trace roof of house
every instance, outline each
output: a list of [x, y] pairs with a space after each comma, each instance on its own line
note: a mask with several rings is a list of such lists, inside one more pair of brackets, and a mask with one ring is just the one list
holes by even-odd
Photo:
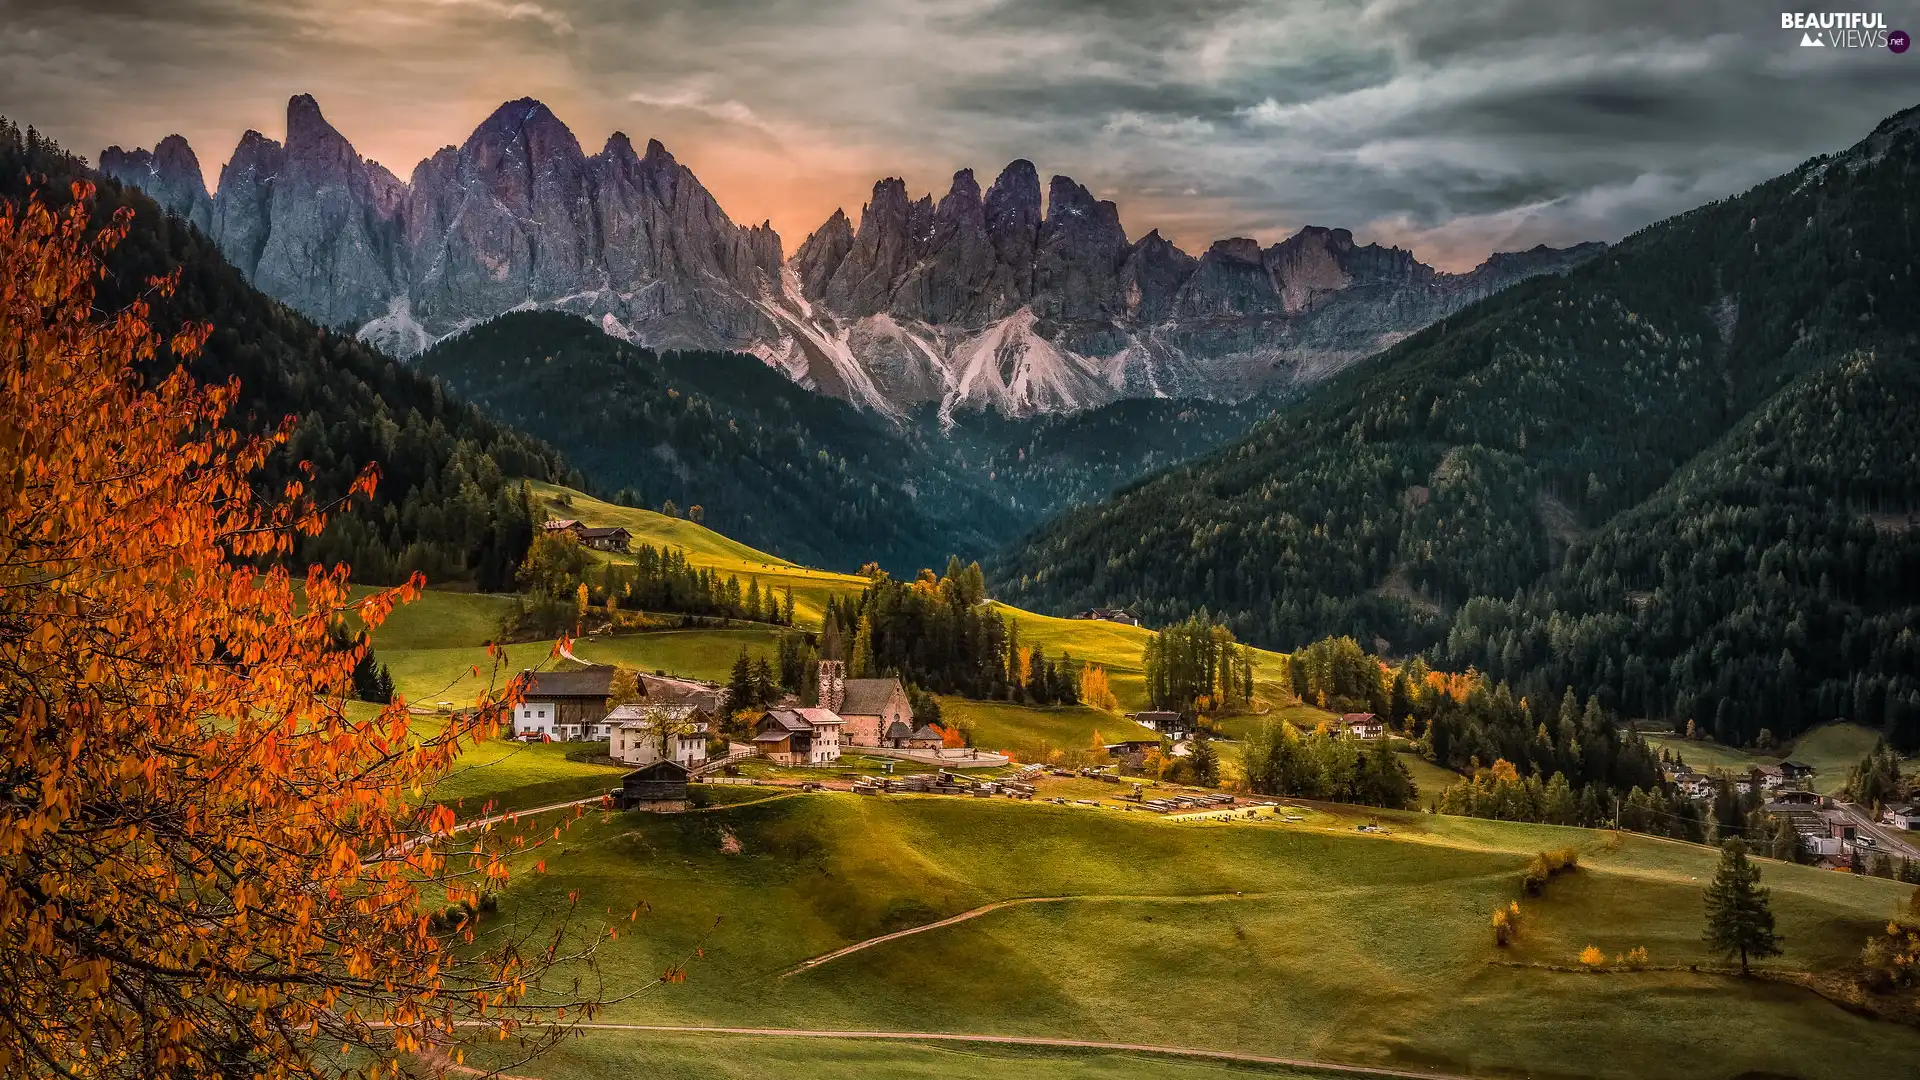
[[1157, 710], [1138, 712], [1130, 715], [1136, 722], [1147, 725], [1153, 725], [1176, 722], [1181, 714], [1175, 711]]
[[579, 530], [579, 534], [582, 539], [608, 538], [622, 536], [631, 537], [631, 533], [622, 527], [588, 527]]
[[1141, 749], [1157, 747], [1162, 745], [1160, 740], [1154, 739], [1135, 739], [1105, 744], [1105, 749], [1109, 751]]
[[845, 724], [845, 720], [841, 716], [832, 710], [818, 707], [805, 707], [792, 710], [803, 718], [813, 727]]
[[712, 713], [718, 713], [725, 705], [727, 693], [725, 688], [716, 684], [690, 679], [653, 675], [642, 673], [639, 677], [643, 696], [651, 703], [676, 703], [695, 704]]
[[844, 696], [838, 711], [842, 715], [877, 715], [881, 713], [893, 693], [900, 685], [898, 678], [864, 678], [844, 680]]
[[776, 743], [785, 741], [794, 731], [783, 728], [771, 728], [756, 735], [752, 741], [756, 743]]
[[606, 698], [614, 672], [613, 666], [597, 665], [580, 670], [534, 672], [525, 694], [526, 699], [575, 698]]
[[642, 703], [620, 705], [609, 712], [605, 721], [626, 727], [656, 730], [666, 725], [688, 725], [696, 729], [704, 729], [708, 719], [707, 710], [695, 703], [672, 703], [664, 704]]
[[810, 731], [813, 725], [796, 710], [776, 708], [767, 711], [764, 718], [777, 728], [787, 732]]
[[1776, 765], [1764, 765], [1756, 767], [1755, 771], [1767, 776], [1778, 776], [1783, 775], [1783, 771], [1781, 767]]
[[885, 737], [891, 739], [906, 739], [912, 737], [913, 731], [912, 726], [904, 721], [897, 720], [890, 723], [885, 733]]
[[542, 524], [543, 530], [554, 531], [569, 530], [580, 526], [580, 522], [576, 519], [549, 519]]
[[1780, 763], [1780, 768], [1811, 773], [1816, 771], [1812, 766], [1799, 762], [1791, 760], [1787, 760]]
[[1346, 725], [1379, 723], [1374, 713], [1348, 713], [1339, 718], [1341, 723]]
[[661, 781], [685, 781], [690, 775], [690, 771], [678, 762], [669, 758], [651, 763], [625, 775], [622, 780]]
[[944, 732], [938, 727], [930, 723], [924, 725], [912, 734], [911, 739], [923, 739], [944, 740]]

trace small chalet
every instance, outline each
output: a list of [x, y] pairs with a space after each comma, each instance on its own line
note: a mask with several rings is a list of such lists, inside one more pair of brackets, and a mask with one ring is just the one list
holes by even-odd
[[776, 708], [768, 711], [756, 725], [753, 743], [760, 754], [779, 764], [796, 765], [827, 765], [839, 759], [844, 721], [831, 710], [824, 708]]
[[607, 722], [613, 728], [608, 748], [610, 756], [624, 763], [644, 766], [663, 759], [675, 761], [689, 770], [700, 768], [707, 760], [707, 742], [713, 716], [696, 704], [665, 704], [643, 703], [618, 706], [607, 715]]
[[913, 724], [913, 711], [903, 686], [898, 678], [844, 678], [844, 663], [839, 661], [821, 661], [819, 665], [819, 700], [821, 708], [831, 711], [845, 721], [844, 740], [850, 746], [880, 746], [896, 723]]
[[1104, 621], [1131, 626], [1140, 626], [1140, 619], [1123, 609], [1101, 608], [1092, 608], [1069, 615], [1069, 619]]
[[582, 528], [576, 533], [582, 545], [595, 550], [615, 552], [628, 552], [631, 541], [631, 532], [621, 527], [609, 527], [607, 528]]
[[1764, 792], [1776, 792], [1786, 785], [1786, 780], [1781, 766], [1771, 765], [1755, 767], [1752, 771], [1754, 776], [1758, 778], [1760, 785], [1760, 790]]
[[1192, 721], [1176, 711], [1152, 710], [1127, 714], [1129, 718], [1144, 727], [1177, 740], [1182, 739], [1191, 734], [1194, 726]]
[[542, 523], [541, 530], [548, 534], [570, 534], [584, 546], [597, 550], [626, 552], [631, 544], [631, 534], [628, 530], [618, 527], [595, 528], [586, 526], [577, 519], [550, 519]]
[[896, 749], [939, 750], [944, 745], [942, 730], [931, 724], [922, 725], [916, 730], [908, 720], [893, 721], [882, 735], [879, 745]]
[[1385, 722], [1372, 713], [1349, 713], [1342, 716], [1337, 724], [1353, 737], [1365, 740], [1376, 740], [1384, 737], [1386, 730]]
[[1784, 780], [1791, 785], [1811, 781], [1816, 771], [1814, 767], [1796, 761], [1788, 760], [1780, 763], [1778, 767]]
[[686, 808], [689, 771], [677, 761], [662, 759], [623, 776], [619, 802], [623, 809], [662, 810], [681, 810]]
[[596, 665], [581, 670], [529, 672], [530, 681], [521, 704], [515, 708], [512, 718], [513, 735], [551, 740], [606, 739], [610, 730], [606, 721], [608, 694], [614, 670], [612, 666]]

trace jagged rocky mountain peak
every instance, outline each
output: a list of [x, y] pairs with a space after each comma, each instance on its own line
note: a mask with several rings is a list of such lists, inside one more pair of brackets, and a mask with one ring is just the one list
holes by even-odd
[[591, 158], [562, 119], [533, 97], [501, 103], [463, 139], [416, 164], [407, 181], [358, 154], [309, 94], [289, 99], [285, 143], [251, 130], [241, 138], [210, 197], [185, 140], [166, 140], [152, 152], [111, 149], [101, 155], [103, 173], [149, 189], [166, 208], [194, 220], [257, 286], [327, 324], [348, 327], [401, 356], [506, 311], [539, 306], [583, 314], [608, 332], [649, 347], [746, 350], [803, 384], [897, 416], [922, 403], [1016, 414], [1080, 408], [1130, 396], [1241, 396], [1261, 387], [1324, 374], [1523, 276], [1562, 269], [1592, 254], [1588, 248], [1498, 257], [1467, 275], [1439, 274], [1399, 249], [1357, 244], [1348, 230], [1313, 225], [1264, 250], [1248, 237], [1217, 242], [1196, 258], [1153, 230], [1130, 242], [1118, 206], [1065, 174], [1046, 179], [1029, 159], [1010, 161], [983, 191], [972, 168], [957, 169], [943, 190], [915, 192], [901, 176], [880, 178], [856, 217], [838, 209], [788, 254], [770, 223], [737, 225], [693, 173], [654, 138], [640, 152], [626, 132], [614, 131]]

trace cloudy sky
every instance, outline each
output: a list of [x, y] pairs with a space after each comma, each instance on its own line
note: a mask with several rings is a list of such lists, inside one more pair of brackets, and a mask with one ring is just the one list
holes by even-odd
[[[1423, 259], [1462, 269], [1492, 251], [1617, 237], [1859, 139], [1884, 115], [1920, 102], [1920, 51], [1802, 49], [1773, 4], [1656, 0], [1355, 0], [640, 0], [0, 0], [0, 112], [92, 158], [106, 144], [149, 146], [171, 131], [189, 138], [211, 180], [245, 128], [282, 136], [286, 97], [308, 91], [359, 150], [405, 177], [423, 155], [464, 138], [499, 102], [526, 95], [544, 99], [593, 152], [613, 129], [660, 139], [699, 175], [737, 221], [773, 220], [790, 251], [838, 205], [855, 215], [878, 176], [904, 175], [911, 190], [944, 192], [954, 169], [971, 165], [986, 184], [1006, 161], [1023, 156], [1119, 202], [1130, 236], [1155, 228], [1196, 252], [1223, 235], [1275, 240], [1304, 224], [1346, 225], [1362, 239], [1413, 247]], [[1886, 13], [1890, 28], [1920, 29], [1920, 2]]]

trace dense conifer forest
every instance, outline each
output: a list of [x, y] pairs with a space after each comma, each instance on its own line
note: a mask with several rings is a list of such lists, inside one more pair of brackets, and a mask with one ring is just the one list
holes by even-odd
[[116, 307], [147, 291], [147, 279], [180, 268], [180, 286], [171, 298], [155, 299], [154, 324], [163, 328], [189, 321], [210, 322], [215, 332], [190, 369], [202, 383], [238, 379], [242, 392], [231, 421], [244, 430], [266, 433], [291, 416], [293, 436], [258, 478], [265, 490], [297, 478], [299, 462], [312, 462], [310, 489], [323, 498], [338, 498], [365, 464], [377, 461], [382, 477], [372, 502], [334, 516], [324, 532], [301, 543], [294, 563], [346, 561], [359, 582], [393, 583], [420, 569], [434, 582], [470, 582], [487, 589], [509, 588], [532, 537], [532, 509], [520, 496], [519, 476], [578, 483], [582, 480], [553, 449], [492, 419], [353, 337], [329, 331], [251, 288], [221, 256], [212, 241], [137, 191], [94, 176], [80, 160], [36, 134], [0, 120], [0, 197], [17, 203], [35, 189], [52, 205], [65, 204], [77, 179], [97, 183], [94, 222], [103, 224], [122, 206], [133, 211], [131, 234], [110, 256], [111, 278], [102, 285], [101, 302]]
[[597, 492], [624, 504], [652, 508], [701, 506], [704, 523], [741, 541], [803, 563], [850, 571], [872, 560], [903, 576], [957, 554], [970, 558], [1003, 544], [1063, 507], [1097, 499], [1148, 471], [1194, 455], [1240, 434], [1273, 408], [1268, 398], [1232, 405], [1185, 401], [1125, 401], [1073, 415], [1012, 419], [993, 414], [963, 414], [946, 425], [931, 407], [897, 422], [800, 386], [751, 355], [713, 352], [657, 352], [627, 344], [577, 316], [556, 312], [517, 312], [436, 344], [416, 361], [419, 369], [508, 422], [553, 442], [589, 475]]
[[1920, 744], [1920, 658], [1911, 629], [1920, 618], [1920, 429], [1914, 425], [1920, 280], [1915, 278], [1920, 109], [1884, 122], [1867, 141], [1731, 198], [1647, 228], [1580, 269], [1518, 285], [1440, 323], [1302, 396], [1239, 442], [1046, 525], [994, 564], [1002, 599], [1048, 610], [1123, 603], [1161, 625], [1206, 607], [1251, 643], [1286, 650], [1328, 634], [1348, 634], [1395, 656], [1425, 651], [1439, 667], [1481, 666], [1522, 696], [1551, 700], [1568, 684], [1624, 715], [1698, 722], [1732, 743], [1842, 717], [1881, 728], [1904, 747]]

